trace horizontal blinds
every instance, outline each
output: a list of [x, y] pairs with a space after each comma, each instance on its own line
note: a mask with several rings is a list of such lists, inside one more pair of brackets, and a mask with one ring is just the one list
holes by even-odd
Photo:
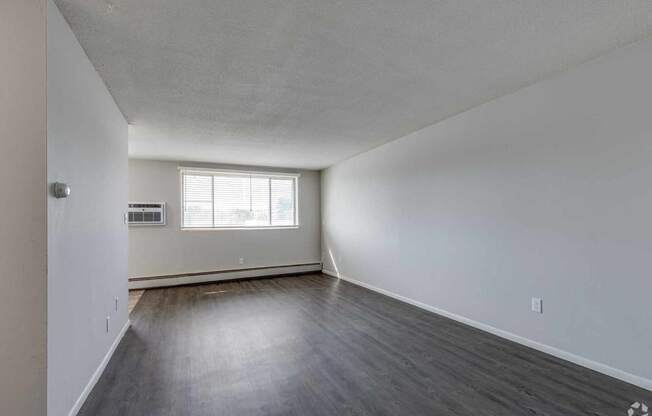
[[213, 227], [213, 198], [212, 194], [213, 182], [213, 176], [183, 175], [183, 193], [184, 197], [183, 206], [183, 213], [184, 227], [196, 228]]
[[184, 172], [182, 189], [183, 193], [183, 228], [260, 227], [296, 226], [296, 187], [297, 181], [296, 177], [264, 176], [257, 174], [229, 174]]
[[293, 225], [295, 216], [294, 207], [295, 196], [294, 195], [294, 179], [279, 179], [276, 178], [270, 179], [271, 183], [271, 224], [277, 226], [284, 226]]

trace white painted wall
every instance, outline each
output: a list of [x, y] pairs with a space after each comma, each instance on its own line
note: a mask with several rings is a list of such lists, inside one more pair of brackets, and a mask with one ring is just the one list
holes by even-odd
[[0, 143], [2, 191], [0, 195], [0, 300], [0, 415], [31, 416], [46, 415], [46, 328], [47, 272], [46, 148], [46, 0], [7, 0], [0, 2]]
[[[608, 366], [619, 375], [652, 389], [652, 277], [651, 272], [652, 232], [652, 39], [620, 49], [572, 70], [456, 116], [331, 167], [322, 173], [323, 256], [325, 268], [379, 288]], [[544, 298], [544, 315], [530, 313], [530, 298], [536, 296]]]
[[[131, 201], [143, 202], [150, 201], [163, 201], [167, 203], [167, 225], [159, 227], [129, 227], [129, 277], [137, 277], [209, 271], [250, 267], [320, 262], [320, 173], [316, 171], [302, 171], [283, 169], [275, 169], [284, 172], [300, 172], [299, 185], [299, 215], [300, 227], [295, 229], [180, 231], [180, 182], [177, 162], [171, 162], [129, 159], [129, 197]], [[189, 166], [221, 167], [218, 165], [194, 164], [184, 163]], [[233, 169], [258, 170], [250, 167], [229, 166]], [[239, 258], [245, 258], [245, 265], [238, 264]], [[259, 168], [265, 171], [275, 171], [270, 168]]]
[[[48, 415], [68, 415], [127, 321], [127, 268], [128, 244], [127, 227], [123, 221], [127, 200], [127, 124], [104, 85], [54, 4], [48, 0], [48, 85], [47, 107], [48, 111], [48, 182], [62, 181], [71, 185], [72, 193], [68, 199], [56, 199], [50, 195], [48, 202]], [[108, 314], [111, 318], [110, 331], [105, 331], [105, 319]], [[116, 312], [114, 298], [119, 296], [119, 306]]]

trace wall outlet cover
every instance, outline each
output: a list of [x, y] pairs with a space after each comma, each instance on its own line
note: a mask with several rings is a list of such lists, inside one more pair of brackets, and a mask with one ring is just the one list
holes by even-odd
[[542, 299], [533, 297], [531, 300], [531, 308], [533, 312], [541, 314], [542, 312], [543, 314], [542, 307]]

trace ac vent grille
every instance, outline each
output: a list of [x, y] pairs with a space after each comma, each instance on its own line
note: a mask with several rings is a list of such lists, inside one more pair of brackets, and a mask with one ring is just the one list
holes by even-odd
[[129, 203], [128, 216], [128, 225], [165, 225], [166, 215], [166, 206], [165, 202], [134, 202]]

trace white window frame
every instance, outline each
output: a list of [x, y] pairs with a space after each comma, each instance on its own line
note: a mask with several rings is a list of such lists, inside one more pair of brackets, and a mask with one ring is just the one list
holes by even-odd
[[[180, 227], [182, 231], [212, 231], [235, 230], [260, 230], [297, 229], [300, 227], [299, 214], [299, 180], [301, 175], [297, 173], [266, 172], [260, 171], [234, 170], [227, 169], [199, 168], [184, 167], [179, 166], [179, 172], [180, 212]], [[262, 226], [258, 225], [254, 226], [229, 226], [207, 227], [185, 227], [185, 202], [183, 182], [183, 178], [185, 174], [201, 176], [230, 175], [238, 176], [247, 175], [256, 177], [273, 178], [294, 179], [294, 210], [295, 224], [284, 226], [274, 225]]]

